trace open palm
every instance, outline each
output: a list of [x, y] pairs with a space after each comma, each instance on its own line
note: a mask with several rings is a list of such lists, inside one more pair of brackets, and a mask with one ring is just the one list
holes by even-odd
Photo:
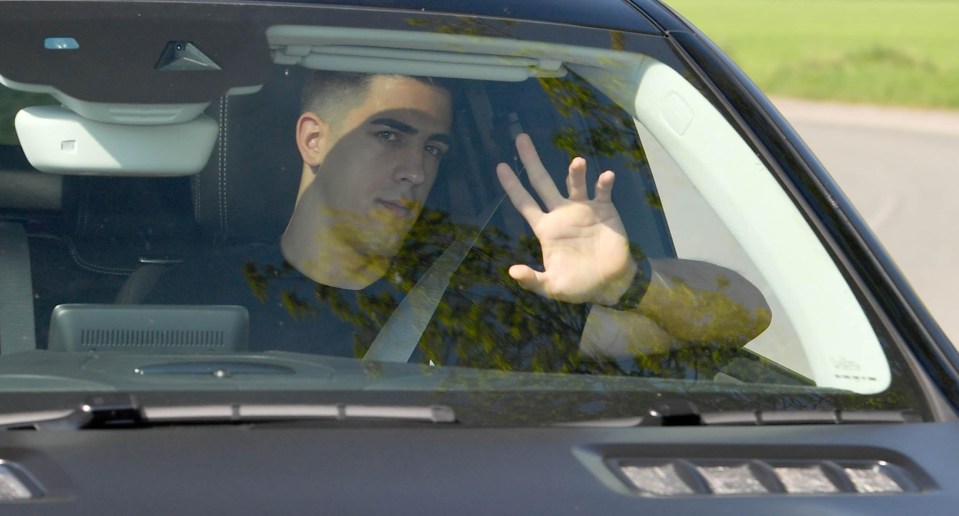
[[628, 240], [620, 217], [611, 200], [611, 194], [615, 176], [612, 171], [604, 171], [596, 181], [594, 198], [589, 198], [585, 179], [587, 162], [578, 156], [571, 161], [567, 178], [568, 197], [564, 197], [543, 165], [529, 137], [522, 133], [516, 139], [516, 146], [533, 188], [546, 207], [545, 212], [519, 180], [515, 172], [505, 162], [497, 165], [497, 176], [512, 203], [529, 224], [541, 244], [544, 272], [537, 271], [526, 265], [513, 265], [508, 273], [525, 288], [544, 296], [566, 302], [583, 303], [615, 304], [630, 282], [637, 268], [629, 253]]

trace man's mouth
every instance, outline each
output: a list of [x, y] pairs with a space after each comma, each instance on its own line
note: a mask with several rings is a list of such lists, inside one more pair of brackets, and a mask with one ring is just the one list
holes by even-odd
[[377, 202], [395, 216], [403, 218], [410, 218], [415, 214], [413, 209], [414, 203], [415, 202], [401, 199], [379, 199]]

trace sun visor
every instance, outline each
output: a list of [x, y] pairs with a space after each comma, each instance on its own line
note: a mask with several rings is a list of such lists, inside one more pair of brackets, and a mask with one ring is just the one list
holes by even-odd
[[280, 25], [268, 28], [267, 35], [274, 63], [301, 66], [310, 69], [373, 73], [402, 74], [463, 79], [518, 82], [534, 77], [564, 77], [567, 71], [561, 59], [547, 58], [537, 55], [532, 44], [523, 43], [528, 55], [518, 52], [515, 42], [504, 43], [494, 38], [374, 29]]
[[206, 115], [192, 115], [190, 120], [181, 123], [137, 125], [109, 123], [92, 120], [61, 106], [35, 106], [22, 109], [16, 116], [15, 123], [18, 136], [25, 155], [33, 167], [43, 172], [70, 175], [151, 176], [179, 176], [197, 173], [206, 165], [215, 143], [218, 129], [216, 122]]

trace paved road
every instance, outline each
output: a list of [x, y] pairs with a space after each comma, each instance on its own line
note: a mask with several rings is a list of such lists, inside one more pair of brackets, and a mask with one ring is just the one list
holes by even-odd
[[959, 200], [959, 113], [949, 113], [808, 102], [789, 99], [774, 99], [775, 103], [820, 159], [880, 239], [950, 338], [959, 346]]

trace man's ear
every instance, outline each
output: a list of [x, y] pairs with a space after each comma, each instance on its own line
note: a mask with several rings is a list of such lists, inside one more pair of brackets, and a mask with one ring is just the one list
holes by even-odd
[[296, 142], [303, 162], [312, 168], [319, 166], [322, 162], [326, 154], [325, 144], [330, 132], [329, 124], [313, 112], [305, 112], [298, 118], [296, 126]]

